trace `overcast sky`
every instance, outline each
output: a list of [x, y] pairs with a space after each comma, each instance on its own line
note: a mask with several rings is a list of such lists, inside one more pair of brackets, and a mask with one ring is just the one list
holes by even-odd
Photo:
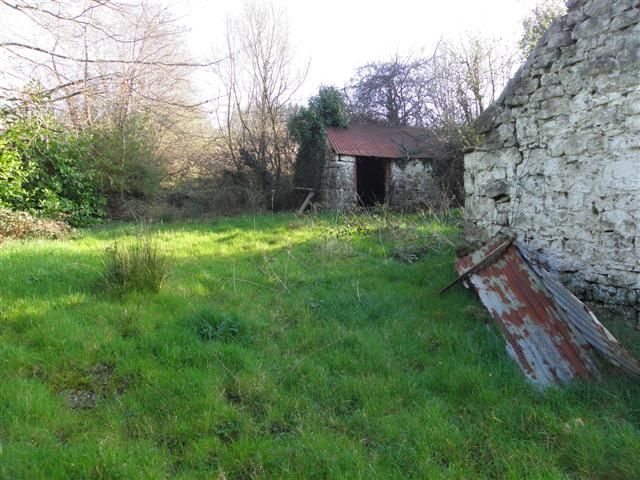
[[[520, 35], [522, 18], [535, 5], [535, 0], [425, 0], [419, 1], [397, 0], [390, 1], [332, 0], [313, 1], [297, 0], [272, 2], [285, 10], [289, 21], [291, 40], [300, 64], [310, 60], [310, 69], [305, 83], [296, 96], [298, 102], [305, 103], [309, 96], [315, 94], [320, 85], [343, 86], [358, 67], [371, 61], [384, 60], [397, 53], [404, 56], [409, 53], [432, 52], [440, 38], [456, 39], [467, 33], [480, 33], [487, 36], [503, 38], [505, 42], [515, 42]], [[243, 2], [238, 0], [179, 0], [172, 3], [190, 31], [190, 48], [199, 54], [210, 56], [213, 48], [221, 42], [225, 19], [241, 11]]]

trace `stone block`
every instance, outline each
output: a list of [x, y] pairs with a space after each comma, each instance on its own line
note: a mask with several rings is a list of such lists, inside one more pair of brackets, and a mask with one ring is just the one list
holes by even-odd
[[550, 34], [547, 39], [547, 48], [557, 48], [566, 46], [570, 45], [575, 42], [571, 37], [570, 33], [566, 31], [555, 31]]
[[631, 131], [640, 132], [640, 115], [634, 115], [626, 117], [625, 122], [625, 127]]
[[517, 95], [524, 96], [529, 95], [534, 92], [538, 89], [540, 85], [540, 80], [535, 77], [533, 78], [527, 78], [521, 79], [519, 83], [514, 87], [514, 94]]
[[633, 9], [630, 9], [620, 13], [618, 16], [614, 17], [609, 28], [613, 31], [623, 29], [639, 23], [640, 11], [636, 8]]
[[541, 76], [540, 82], [542, 87], [549, 85], [555, 85], [560, 83], [560, 75], [557, 73], [546, 73]]
[[[577, 24], [576, 25], [572, 33], [572, 37], [575, 39], [595, 37], [605, 34], [609, 29], [612, 19], [607, 16], [598, 14], [597, 16], [592, 16]], [[604, 4], [608, 4], [608, 0], [599, 0]], [[590, 15], [586, 12], [587, 15]]]
[[640, 96], [639, 96], [635, 98], [631, 97], [625, 104], [626, 108], [626, 113], [629, 115], [640, 115]]
[[494, 125], [494, 121], [498, 114], [500, 108], [494, 103], [489, 106], [478, 118], [475, 123], [475, 127], [478, 133], [485, 133], [489, 131]]
[[569, 0], [567, 3], [568, 12], [565, 16], [565, 25], [570, 27], [574, 25], [579, 23], [587, 18], [582, 9], [575, 8], [569, 7], [569, 3], [576, 3], [576, 0]]
[[560, 85], [551, 85], [542, 89], [542, 97], [544, 101], [549, 99], [563, 97], [565, 93], [564, 88]]
[[561, 52], [559, 48], [556, 48], [551, 50], [545, 50], [538, 53], [534, 60], [534, 65], [538, 68], [544, 69], [548, 68], [561, 57]]
[[504, 179], [494, 179], [486, 185], [485, 191], [485, 195], [490, 198], [494, 199], [501, 196], [508, 195], [509, 191], [509, 186]]
[[611, 0], [591, 0], [590, 2], [586, 2], [583, 10], [585, 14], [590, 17], [607, 14], [610, 10], [611, 6]]
[[614, 0], [610, 7], [612, 14], [617, 15], [627, 10], [637, 7], [637, 1], [631, 0]]
[[521, 106], [526, 105], [529, 99], [529, 96], [525, 95], [513, 95], [508, 97], [504, 100], [504, 104], [510, 107], [517, 107]]
[[535, 118], [527, 117], [521, 117], [516, 119], [516, 132], [519, 144], [522, 145], [526, 145], [526, 144], [534, 141], [538, 131], [537, 127], [537, 123]]

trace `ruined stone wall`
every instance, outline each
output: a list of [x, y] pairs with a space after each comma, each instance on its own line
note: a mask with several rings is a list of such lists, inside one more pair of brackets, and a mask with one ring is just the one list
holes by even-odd
[[434, 206], [439, 204], [441, 199], [439, 183], [435, 178], [431, 161], [411, 160], [409, 161], [392, 161], [390, 167], [389, 185], [388, 194], [388, 205], [394, 208], [405, 209], [428, 206]]
[[483, 145], [465, 157], [465, 208], [468, 238], [484, 240], [500, 231], [513, 230], [518, 236], [519, 244], [533, 257], [545, 265], [576, 293], [584, 298], [638, 307], [640, 303], [640, 0], [575, 0], [570, 2], [568, 14], [554, 22], [526, 63], [511, 81], [497, 102], [482, 115], [476, 126], [486, 137]]
[[[404, 161], [389, 160], [390, 165], [387, 203], [391, 207], [405, 210], [420, 207], [438, 205], [440, 200], [440, 191], [439, 182], [434, 178], [432, 164], [427, 161], [416, 160]], [[354, 207], [357, 203], [356, 176], [356, 157], [344, 155], [332, 155], [327, 161], [323, 172], [321, 199], [323, 205], [332, 210], [340, 210]]]
[[356, 158], [352, 156], [340, 155], [334, 155], [332, 154], [328, 156], [323, 173], [322, 182], [321, 200], [323, 205], [332, 210], [340, 210], [355, 207], [357, 194], [356, 189], [355, 164]]

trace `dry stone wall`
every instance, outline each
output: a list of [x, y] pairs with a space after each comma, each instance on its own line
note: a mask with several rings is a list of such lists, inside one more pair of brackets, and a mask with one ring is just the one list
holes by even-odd
[[434, 176], [433, 167], [430, 161], [414, 160], [408, 161], [393, 161], [390, 168], [389, 189], [389, 195], [388, 202], [391, 207], [401, 209], [410, 209], [418, 207], [431, 206], [437, 205], [441, 200], [441, 194], [439, 183]]
[[[393, 208], [404, 209], [435, 205], [440, 201], [440, 193], [439, 182], [434, 178], [432, 165], [429, 161], [413, 160], [404, 161], [396, 160], [389, 160], [390, 164], [388, 192], [388, 205]], [[321, 198], [323, 205], [334, 210], [350, 209], [356, 206], [357, 201], [356, 178], [356, 157], [345, 155], [333, 155], [327, 162], [324, 169]]]
[[639, 308], [640, 299], [640, 0], [570, 1], [568, 14], [554, 21], [526, 63], [518, 72], [497, 101], [478, 120], [477, 127], [486, 136], [483, 145], [465, 156], [465, 208], [468, 238], [483, 240], [501, 231], [513, 231], [518, 234], [519, 243], [530, 255], [545, 265], [576, 293], [584, 298]]
[[322, 203], [330, 209], [339, 210], [353, 208], [356, 203], [357, 194], [356, 189], [355, 167], [356, 159], [354, 156], [341, 155], [331, 155], [327, 160], [324, 170], [322, 180]]

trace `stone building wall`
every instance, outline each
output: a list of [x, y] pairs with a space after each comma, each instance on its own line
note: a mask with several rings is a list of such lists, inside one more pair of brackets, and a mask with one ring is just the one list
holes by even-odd
[[468, 219], [466, 232], [469, 238], [484, 240], [500, 231], [513, 231], [517, 233], [520, 246], [555, 273], [576, 293], [584, 298], [624, 305], [640, 307], [640, 0], [575, 0], [570, 2], [568, 14], [554, 21], [528, 60], [511, 81], [499, 99], [478, 119], [477, 128], [486, 135], [483, 145], [465, 156], [465, 212]]
[[[387, 203], [391, 208], [406, 209], [436, 205], [440, 199], [440, 193], [439, 182], [434, 178], [432, 164], [427, 161], [416, 160], [404, 161], [388, 160], [390, 165], [389, 174]], [[357, 202], [356, 165], [356, 157], [336, 154], [327, 159], [322, 180], [321, 202], [330, 209], [339, 210], [355, 207]]]
[[432, 206], [437, 205], [441, 199], [439, 183], [434, 176], [432, 163], [428, 161], [416, 160], [412, 160], [407, 162], [401, 161], [392, 161], [390, 168], [390, 173], [388, 193], [388, 203], [392, 208], [409, 209], [417, 207]]
[[326, 161], [321, 184], [321, 203], [332, 210], [340, 210], [355, 207], [357, 194], [356, 189], [355, 164], [356, 160], [354, 156], [341, 155], [329, 155]]

